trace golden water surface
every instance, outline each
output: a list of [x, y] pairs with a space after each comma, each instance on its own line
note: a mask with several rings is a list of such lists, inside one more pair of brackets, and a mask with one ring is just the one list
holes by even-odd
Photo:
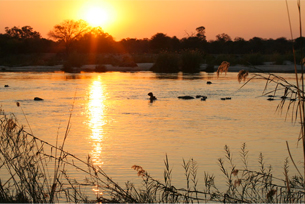
[[[249, 166], [256, 168], [259, 154], [263, 153], [266, 164], [272, 165], [276, 175], [282, 177], [284, 160], [288, 155], [285, 142], [288, 141], [297, 164], [301, 166], [301, 147], [298, 147], [297, 139], [300, 127], [290, 121], [293, 114], [289, 113], [285, 122], [286, 106], [282, 115], [275, 111], [282, 92], [276, 93], [277, 100], [268, 101], [266, 97], [261, 97], [262, 91], [265, 85], [265, 81], [253, 81], [240, 90], [241, 85], [236, 78], [236, 73], [229, 73], [218, 78], [213, 74], [202, 73], [195, 75], [169, 74], [156, 74], [149, 72], [128, 73], [110, 72], [108, 73], [87, 73], [75, 74], [53, 73], [1, 73], [0, 78], [1, 91], [0, 104], [6, 112], [13, 112], [26, 129], [30, 125], [33, 132], [37, 137], [55, 144], [56, 134], [63, 138], [71, 110], [71, 129], [65, 146], [66, 150], [82, 158], [86, 158], [89, 154], [95, 164], [101, 167], [113, 178], [118, 182], [122, 184], [128, 180], [135, 182], [139, 180], [135, 171], [131, 169], [132, 165], [136, 164], [141, 166], [153, 176], [159, 179], [163, 179], [164, 159], [167, 154], [173, 171], [173, 179], [180, 187], [184, 187], [182, 159], [187, 160], [193, 158], [198, 164], [202, 181], [204, 171], [217, 175], [221, 175], [217, 162], [217, 158], [225, 158], [223, 147], [227, 144], [233, 153], [235, 163], [241, 165], [239, 154], [242, 144], [246, 142], [249, 153]], [[181, 100], [176, 97], [183, 95], [205, 95], [209, 98], [204, 102], [199, 99], [189, 100]], [[151, 103], [148, 99], [148, 92], [152, 92], [159, 99]], [[19, 101], [30, 124], [27, 124], [20, 108], [14, 104]], [[43, 98], [43, 101], [33, 101], [36, 96]], [[285, 74], [286, 78], [293, 80], [293, 75]], [[75, 177], [82, 177], [81, 173], [75, 172]], [[231, 100], [221, 100], [222, 97], [231, 97]], [[207, 85], [206, 81], [212, 81], [211, 85]], [[8, 84], [9, 88], [4, 88], [4, 84]]]

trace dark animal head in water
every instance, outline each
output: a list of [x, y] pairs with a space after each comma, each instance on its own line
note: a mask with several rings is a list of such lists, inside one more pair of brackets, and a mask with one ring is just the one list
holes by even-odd
[[157, 98], [152, 94], [154, 93], [150, 92], [148, 94], [150, 97], [151, 102], [153, 100], [157, 100]]

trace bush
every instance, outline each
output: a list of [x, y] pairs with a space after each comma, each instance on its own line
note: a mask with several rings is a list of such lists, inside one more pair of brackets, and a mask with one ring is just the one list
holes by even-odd
[[181, 69], [182, 67], [182, 72], [187, 73], [196, 73], [200, 72], [200, 67], [202, 59], [202, 57], [200, 53], [196, 51], [190, 50], [192, 51], [187, 51], [183, 53], [182, 54], [182, 64]]
[[161, 53], [160, 53], [157, 58], [155, 63], [151, 69], [151, 71], [158, 73], [175, 73], [179, 72], [179, 59], [176, 54], [172, 53], [165, 52]]
[[128, 55], [122, 55], [120, 58], [120, 60], [118, 66], [121, 67], [137, 67], [137, 65], [133, 59], [132, 56]]
[[77, 67], [82, 67], [80, 66], [84, 65], [84, 59], [82, 55], [77, 53], [73, 53], [69, 55], [67, 60], [64, 62], [62, 71], [69, 72], [73, 72], [74, 69], [72, 68]]

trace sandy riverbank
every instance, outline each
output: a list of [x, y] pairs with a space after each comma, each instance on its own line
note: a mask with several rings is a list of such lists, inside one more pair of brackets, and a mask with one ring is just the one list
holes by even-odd
[[[229, 68], [229, 72], [237, 72], [243, 69], [252, 72], [262, 72], [285, 73], [293, 73], [295, 68], [293, 64], [281, 65], [273, 65], [270, 63], [266, 63], [263, 65], [261, 65], [250, 67], [244, 65], [240, 65], [230, 66]], [[0, 66], [0, 72], [53, 72], [57, 72], [62, 70], [63, 66], [61, 65], [57, 65], [53, 66], [26, 66], [14, 67]], [[130, 72], [147, 71], [153, 66], [153, 63], [137, 63], [138, 67], [123, 67], [113, 66], [109, 64], [104, 65], [106, 66], [107, 71]], [[85, 71], [86, 72], [93, 72], [96, 66], [97, 65], [85, 65], [79, 68], [75, 68], [75, 72]], [[206, 63], [201, 65], [201, 70], [204, 71], [206, 67]], [[301, 72], [301, 66], [297, 64], [297, 70]], [[218, 66], [215, 66], [214, 69], [217, 70]]]

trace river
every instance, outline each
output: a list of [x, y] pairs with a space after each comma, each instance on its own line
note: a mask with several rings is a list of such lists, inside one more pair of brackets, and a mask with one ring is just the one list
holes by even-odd
[[[239, 154], [242, 144], [246, 143], [248, 151], [249, 166], [258, 169], [258, 154], [263, 153], [266, 165], [272, 165], [275, 176], [283, 178], [283, 169], [284, 161], [288, 154], [286, 147], [287, 140], [297, 164], [301, 166], [301, 144], [298, 148], [299, 125], [291, 122], [292, 113], [286, 117], [287, 105], [283, 109], [282, 114], [275, 111], [283, 91], [276, 92], [277, 99], [271, 102], [261, 95], [267, 81], [259, 80], [253, 80], [241, 89], [242, 83], [237, 82], [237, 73], [233, 72], [220, 75], [203, 73], [190, 75], [182, 74], [157, 74], [150, 72], [138, 72], [132, 73], [118, 72], [70, 74], [66, 73], [24, 73], [2, 72], [0, 76], [0, 104], [6, 113], [14, 113], [20, 124], [24, 125], [27, 130], [31, 129], [36, 137], [55, 145], [57, 134], [61, 141], [64, 136], [70, 113], [72, 113], [71, 122], [71, 128], [66, 142], [65, 149], [78, 157], [85, 159], [89, 154], [92, 158], [94, 163], [102, 167], [108, 175], [120, 184], [127, 181], [138, 182], [139, 178], [131, 166], [136, 164], [142, 166], [153, 177], [162, 180], [165, 156], [168, 156], [170, 165], [173, 170], [173, 180], [177, 187], [184, 187], [185, 180], [182, 165], [182, 159], [187, 160], [193, 158], [198, 164], [198, 178], [202, 181], [204, 171], [211, 173], [221, 180], [222, 176], [217, 162], [217, 158], [225, 158], [224, 147], [227, 144], [233, 153], [234, 161], [241, 168], [242, 166]], [[207, 95], [207, 100], [203, 102], [199, 99], [183, 100], [176, 98], [183, 95]], [[153, 92], [158, 99], [152, 103], [148, 99], [148, 92]], [[280, 74], [293, 83], [294, 74]], [[44, 101], [34, 101], [33, 97], [41, 97]], [[72, 176], [81, 177], [82, 173], [76, 173]], [[224, 97], [231, 97], [231, 100], [220, 100]], [[291, 173], [295, 172], [290, 162]], [[16, 107], [16, 102], [20, 103], [22, 107]], [[274, 86], [270, 85], [269, 89], [273, 90]], [[209, 80], [213, 84], [206, 84]]]

